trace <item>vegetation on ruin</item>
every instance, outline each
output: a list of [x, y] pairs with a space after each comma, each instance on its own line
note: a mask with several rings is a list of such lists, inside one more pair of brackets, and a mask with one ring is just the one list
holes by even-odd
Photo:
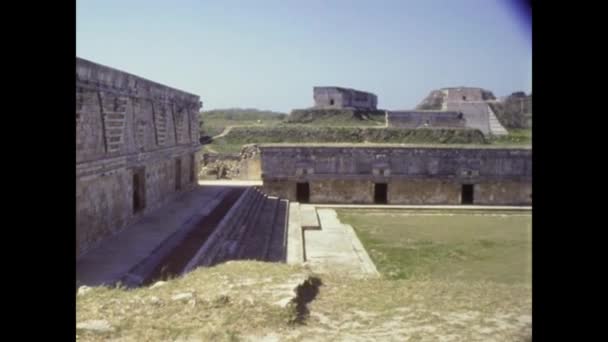
[[288, 114], [277, 112], [254, 109], [219, 109], [200, 112], [199, 121], [201, 128], [201, 136], [214, 136], [220, 134], [226, 127], [243, 125], [248, 126], [268, 126], [275, 125], [283, 121]]
[[532, 95], [526, 95], [522, 92], [517, 92], [505, 98], [504, 102], [488, 103], [495, 113], [497, 118], [504, 127], [508, 129], [530, 129], [532, 124]]
[[488, 138], [488, 142], [492, 144], [499, 145], [516, 145], [531, 146], [532, 142], [532, 129], [508, 129], [509, 134], [504, 136], [493, 136]]
[[287, 125], [294, 125], [325, 126], [348, 127], [358, 126], [362, 127], [369, 126], [375, 126], [384, 127], [386, 124], [386, 119], [385, 112], [380, 110], [372, 111], [358, 111], [343, 109], [298, 109], [291, 112], [284, 122]]
[[385, 116], [371, 111], [363, 118], [354, 115], [352, 111], [336, 110], [328, 115], [319, 115], [315, 110], [296, 110], [289, 114], [251, 109], [229, 109], [201, 112], [202, 127], [201, 136], [216, 136], [223, 132], [227, 127], [231, 127], [230, 131], [224, 136], [216, 139], [209, 144], [203, 146], [203, 152], [212, 153], [238, 153], [244, 144], [281, 143], [386, 143], [413, 144], [463, 144], [513, 146], [531, 146], [531, 129], [509, 129], [509, 135], [496, 137], [484, 137], [481, 132], [471, 129], [443, 129], [423, 128], [417, 129], [385, 128]]
[[346, 127], [315, 127], [300, 125], [293, 125], [287, 126], [282, 125], [271, 127], [234, 127], [229, 134], [214, 141], [209, 147], [221, 153], [237, 153], [243, 144], [261, 143], [385, 143], [418, 144], [428, 143], [437, 144], [486, 144], [485, 138], [480, 131], [469, 129], [415, 129]]
[[460, 281], [490, 281], [507, 284], [531, 284], [531, 213], [487, 212], [455, 212], [391, 210], [353, 210], [343, 209], [337, 211], [341, 221], [352, 225], [380, 272], [390, 279], [424, 278], [431, 280]]
[[303, 267], [250, 261], [227, 262], [212, 268], [200, 268], [183, 277], [170, 280], [160, 287], [149, 287], [129, 290], [118, 288], [92, 288], [88, 292], [76, 296], [76, 319], [79, 324], [94, 320], [104, 320], [110, 327], [106, 332], [77, 328], [77, 340], [84, 341], [120, 340], [125, 341], [180, 341], [192, 340], [215, 341], [240, 341], [262, 339], [282, 341], [389, 340], [437, 340], [441, 335], [453, 340], [484, 341], [491, 337], [501, 341], [527, 341], [531, 335], [531, 290], [529, 286], [517, 286], [479, 280], [459, 281], [445, 281], [440, 279], [416, 278], [392, 280], [384, 278], [376, 279], [353, 279], [340, 274], [328, 274], [318, 275], [321, 281], [316, 297], [301, 310], [291, 305], [277, 305], [276, 300], [284, 295], [290, 279], [310, 272]]

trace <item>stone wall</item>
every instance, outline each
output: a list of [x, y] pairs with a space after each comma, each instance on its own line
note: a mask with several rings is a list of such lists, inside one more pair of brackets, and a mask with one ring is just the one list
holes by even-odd
[[492, 92], [486, 89], [471, 87], [450, 87], [432, 91], [416, 108], [418, 110], [447, 110], [447, 103], [470, 102], [491, 101], [496, 99]]
[[431, 111], [389, 111], [387, 114], [387, 122], [389, 127], [410, 128], [428, 127], [447, 128], [464, 128], [466, 125], [466, 121], [461, 112]]
[[77, 236], [76, 253], [78, 257], [103, 240], [116, 233], [148, 212], [157, 208], [179, 194], [195, 186], [198, 172], [199, 158], [198, 114], [201, 104], [199, 97], [111, 68], [77, 58], [76, 75], [76, 158]]
[[294, 180], [282, 179], [278, 180], [266, 179], [263, 182], [262, 191], [266, 194], [290, 200], [295, 201], [296, 197], [296, 181]]
[[362, 180], [338, 179], [322, 179], [310, 181], [310, 201], [313, 203], [326, 203], [330, 204], [341, 203], [346, 203], [369, 204], [373, 203], [373, 191], [374, 183], [370, 180]]
[[434, 204], [460, 204], [461, 196], [461, 188], [460, 183], [445, 179], [414, 179], [410, 180], [400, 179], [396, 179], [389, 182], [388, 189], [388, 204], [406, 204], [411, 205]]
[[485, 90], [481, 88], [467, 87], [455, 87], [451, 88], [443, 88], [442, 90], [447, 91], [447, 95], [446, 102], [472, 101], [480, 101], [491, 100], [495, 99], [495, 98], [491, 91]]
[[490, 114], [488, 104], [485, 102], [447, 102], [447, 106], [446, 108], [448, 111], [461, 112], [466, 122], [466, 127], [480, 130], [485, 135], [490, 134]]
[[365, 110], [377, 110], [377, 96], [374, 94], [353, 89], [337, 87], [313, 87], [313, 95], [315, 103], [315, 108], [349, 108]]
[[488, 108], [488, 103], [492, 103], [496, 102], [496, 98], [491, 91], [480, 88], [468, 87], [451, 87], [433, 91], [415, 108], [418, 110], [438, 110], [446, 112], [459, 112], [463, 114], [466, 127], [480, 130], [485, 136], [491, 132], [490, 118], [491, 114]]
[[309, 183], [310, 201], [318, 203], [374, 203], [374, 183], [387, 184], [387, 203], [392, 204], [461, 204], [464, 185], [473, 185], [473, 204], [531, 204], [531, 148], [466, 147], [378, 146], [316, 146], [294, 145], [262, 145], [262, 176], [265, 191], [269, 194], [286, 198], [293, 201], [297, 200], [297, 183]]

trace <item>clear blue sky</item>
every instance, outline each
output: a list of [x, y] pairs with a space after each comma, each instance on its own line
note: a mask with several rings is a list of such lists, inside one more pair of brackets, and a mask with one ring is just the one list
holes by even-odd
[[412, 109], [432, 90], [450, 86], [477, 86], [492, 90], [497, 97], [507, 95], [514, 91], [531, 92], [532, 76], [532, 45], [529, 24], [513, 6], [502, 0], [248, 0], [207, 0], [77, 0], [77, 56], [138, 75], [200, 96], [205, 109], [236, 107], [250, 107], [288, 112], [292, 109], [309, 107], [313, 104], [312, 87], [321, 85], [344, 86], [373, 92], [378, 95], [380, 109]]

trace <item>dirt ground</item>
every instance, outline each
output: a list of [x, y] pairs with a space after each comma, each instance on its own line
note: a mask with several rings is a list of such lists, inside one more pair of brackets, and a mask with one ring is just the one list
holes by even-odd
[[389, 213], [339, 210], [340, 220], [352, 224], [382, 274], [380, 278], [356, 279], [340, 273], [317, 275], [304, 266], [248, 261], [229, 262], [210, 268], [200, 268], [185, 276], [149, 287], [130, 290], [119, 288], [83, 288], [77, 296], [77, 340], [86, 341], [531, 341], [532, 323], [530, 268], [531, 222], [528, 214], [476, 213], [465, 215], [443, 211], [439, 213], [394, 210]]

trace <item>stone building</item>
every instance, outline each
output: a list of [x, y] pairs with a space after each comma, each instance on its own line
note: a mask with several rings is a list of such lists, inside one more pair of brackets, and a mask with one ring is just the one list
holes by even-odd
[[494, 101], [496, 99], [492, 92], [483, 88], [471, 87], [448, 87], [431, 91], [429, 95], [415, 108], [418, 110], [449, 110], [446, 105], [450, 102], [453, 103], [468, 102]]
[[202, 104], [198, 96], [165, 86], [115, 69], [77, 58], [76, 69], [76, 207], [77, 258], [95, 245], [137, 220], [146, 213], [159, 207], [179, 194], [195, 186], [198, 172], [199, 129], [198, 114]]
[[466, 127], [477, 129], [486, 135], [490, 134], [495, 135], [507, 135], [507, 131], [497, 118], [490, 104], [497, 102], [496, 98], [491, 91], [482, 88], [470, 87], [451, 87], [432, 91], [416, 108], [417, 111], [424, 110], [428, 110], [448, 112], [457, 112], [462, 113], [466, 123]]
[[441, 91], [445, 93], [446, 97], [446, 102], [474, 101], [483, 101], [494, 100], [496, 99], [492, 92], [488, 90], [482, 88], [472, 87], [451, 87], [441, 89]]
[[531, 158], [532, 152], [530, 148], [429, 146], [379, 145], [356, 146], [335, 144], [323, 146], [307, 145], [270, 144], [261, 146], [263, 188], [266, 193], [293, 201], [319, 203], [346, 203], [431, 204], [530, 205], [532, 201]]
[[377, 95], [370, 93], [348, 88], [334, 87], [313, 87], [313, 95], [315, 104], [313, 108], [324, 109], [336, 108], [341, 109], [372, 110], [377, 110]]

